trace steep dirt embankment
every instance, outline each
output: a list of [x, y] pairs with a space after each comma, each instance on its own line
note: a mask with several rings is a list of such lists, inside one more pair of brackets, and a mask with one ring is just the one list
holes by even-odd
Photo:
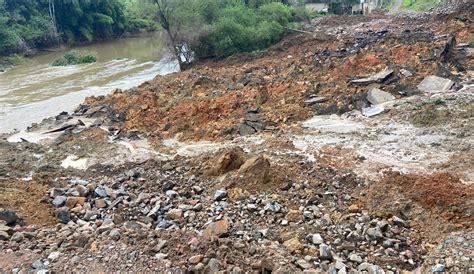
[[235, 56], [226, 60], [202, 62], [181, 73], [160, 77], [128, 91], [116, 90], [107, 96], [87, 99], [73, 114], [63, 113], [16, 135], [0, 140], [0, 208], [0, 271], [117, 271], [264, 272], [300, 272], [305, 271], [391, 273], [405, 271], [439, 272], [450, 271], [472, 272], [473, 218], [473, 104], [473, 11], [465, 9], [455, 13], [396, 16], [331, 17], [320, 19], [307, 28], [313, 35], [293, 34], [265, 52]]

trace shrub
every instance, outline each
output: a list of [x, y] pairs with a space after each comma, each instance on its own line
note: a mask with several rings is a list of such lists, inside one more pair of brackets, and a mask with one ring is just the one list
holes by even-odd
[[225, 8], [221, 13], [220, 16], [212, 26], [212, 30], [209, 35], [201, 39], [201, 47], [193, 50], [198, 51], [198, 57], [205, 55], [200, 50], [205, 49], [208, 54], [220, 57], [226, 57], [241, 52], [248, 52], [261, 50], [280, 40], [286, 26], [293, 20], [294, 16], [293, 8], [279, 3], [262, 4], [258, 9], [249, 8], [243, 5], [237, 5]]
[[282, 26], [287, 26], [289, 22], [293, 20], [294, 16], [294, 9], [281, 3], [280, 3], [275, 2], [263, 5], [258, 8], [258, 13], [260, 17], [265, 19], [267, 21], [274, 21], [278, 23]]
[[82, 54], [75, 51], [71, 51], [66, 53], [61, 57], [57, 58], [50, 64], [53, 66], [62, 66], [75, 65], [80, 64], [93, 63], [97, 61], [97, 59], [95, 55], [86, 53], [82, 53]]

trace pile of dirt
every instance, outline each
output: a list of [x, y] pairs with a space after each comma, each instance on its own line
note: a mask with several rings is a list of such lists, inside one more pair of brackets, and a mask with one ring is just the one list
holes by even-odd
[[372, 185], [368, 191], [366, 199], [366, 203], [371, 212], [379, 216], [401, 216], [408, 219], [413, 220], [413, 224], [426, 232], [430, 239], [435, 239], [446, 231], [458, 228], [471, 228], [474, 221], [474, 185], [464, 185], [459, 178], [446, 173], [436, 174], [428, 176], [413, 174], [403, 174], [391, 171], [384, 174], [383, 180]]
[[53, 227], [57, 222], [56, 218], [54, 218], [52, 214], [54, 210], [51, 206], [46, 196], [49, 190], [49, 186], [32, 181], [28, 182], [20, 181], [13, 181], [6, 183], [0, 183], [0, 208], [15, 210], [21, 218], [23, 223], [29, 225], [34, 225], [42, 227]]

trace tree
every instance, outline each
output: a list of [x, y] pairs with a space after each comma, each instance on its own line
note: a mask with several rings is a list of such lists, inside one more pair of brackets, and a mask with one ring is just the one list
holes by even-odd
[[166, 32], [168, 36], [170, 44], [170, 47], [180, 64], [181, 66], [194, 60], [194, 56], [193, 49], [199, 47], [200, 39], [210, 31], [210, 30], [202, 11], [204, 1], [196, 0], [153, 0], [157, 6], [158, 17], [160, 25]]

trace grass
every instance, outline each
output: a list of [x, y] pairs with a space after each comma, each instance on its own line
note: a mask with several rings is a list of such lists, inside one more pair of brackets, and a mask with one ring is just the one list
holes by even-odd
[[438, 5], [441, 1], [442, 0], [403, 0], [403, 8], [414, 11], [421, 12], [426, 11]]
[[50, 64], [53, 66], [64, 66], [82, 64], [93, 63], [97, 61], [97, 57], [93, 54], [87, 53], [82, 53], [75, 51], [71, 51], [66, 53], [61, 57], [57, 58]]

